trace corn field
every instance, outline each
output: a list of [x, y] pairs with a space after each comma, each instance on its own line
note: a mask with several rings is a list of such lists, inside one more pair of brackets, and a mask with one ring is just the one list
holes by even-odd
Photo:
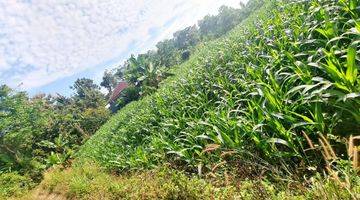
[[360, 79], [359, 75], [360, 29], [360, 2], [356, 0], [307, 0], [303, 1], [268, 1], [257, 11], [226, 36], [215, 41], [201, 44], [188, 62], [174, 68], [171, 73], [176, 74], [160, 84], [160, 89], [155, 93], [129, 105], [118, 112], [79, 152], [80, 161], [91, 157], [110, 169], [127, 170], [150, 168], [166, 162], [175, 167], [181, 167], [200, 174], [214, 172], [221, 165], [228, 163], [243, 163], [254, 166], [256, 172], [265, 171], [277, 174], [304, 174], [321, 170], [337, 159], [352, 160], [353, 154], [347, 154], [347, 139], [360, 134]]

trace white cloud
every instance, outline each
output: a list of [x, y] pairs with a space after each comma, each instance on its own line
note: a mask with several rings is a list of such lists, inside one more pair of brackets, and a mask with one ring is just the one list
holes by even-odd
[[[117, 0], [31, 0], [9, 0], [0, 2], [0, 82], [15, 86], [22, 82], [25, 89], [33, 88], [45, 85], [60, 79], [94, 67], [113, 59], [127, 52], [131, 44], [134, 50], [154, 46], [157, 41], [170, 36], [173, 32], [186, 26], [191, 25], [208, 13], [215, 13], [219, 6], [225, 4], [235, 6], [241, 0]], [[153, 37], [149, 31], [153, 29], [162, 29], [161, 33]], [[167, 29], [162, 28], [168, 21], [175, 17], [175, 19]]]

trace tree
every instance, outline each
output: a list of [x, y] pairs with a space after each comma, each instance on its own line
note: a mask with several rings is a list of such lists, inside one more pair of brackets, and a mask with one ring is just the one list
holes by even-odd
[[143, 60], [138, 57], [137, 58], [133, 55], [131, 55], [131, 57], [124, 63], [125, 73], [124, 71], [124, 76], [127, 82], [134, 85], [138, 85], [137, 81], [140, 76], [139, 72], [141, 68], [141, 66], [145, 64]]
[[161, 70], [156, 66], [151, 63], [150, 63], [143, 66], [141, 71], [140, 74], [141, 75], [138, 79], [138, 81], [143, 83], [145, 85], [151, 87], [155, 87], [155, 89], [158, 85], [161, 74]]
[[192, 26], [190, 26], [182, 30], [178, 31], [174, 33], [174, 43], [176, 48], [180, 50], [184, 50], [194, 46], [200, 41], [199, 34], [198, 30], [196, 25]]
[[107, 89], [108, 91], [108, 95], [106, 96], [110, 96], [113, 90], [113, 89], [116, 85], [117, 81], [115, 75], [111, 73], [112, 72], [106, 70], [104, 73], [102, 80], [101, 84], [100, 82], [100, 86], [101, 86]]
[[82, 78], [76, 80], [73, 86], [69, 87], [74, 90], [75, 94], [73, 98], [78, 106], [83, 109], [86, 108], [96, 108], [100, 106], [105, 105], [105, 96], [101, 93], [100, 88], [97, 84], [95, 84], [93, 80], [86, 78]]
[[84, 98], [92, 92], [95, 91], [97, 91], [101, 88], [93, 82], [93, 80], [86, 78], [80, 78], [75, 81], [74, 85], [69, 88], [73, 89], [75, 91], [75, 95], [80, 98]]
[[30, 101], [26, 93], [24, 92], [17, 92], [4, 85], [0, 87], [0, 157], [0, 170], [12, 168], [16, 170], [24, 170], [35, 167], [39, 160], [33, 157], [36, 153], [36, 145], [44, 136], [47, 128], [51, 125], [52, 113], [44, 107], [45, 102], [41, 100]]
[[217, 38], [226, 33], [240, 23], [243, 9], [237, 9], [225, 6], [221, 6], [219, 10], [219, 14], [215, 16], [208, 15], [198, 22], [199, 28], [200, 33], [202, 38], [213, 38], [213, 37]]
[[114, 70], [114, 76], [117, 82], [123, 80], [124, 80], [124, 69], [126, 69], [122, 66], [119, 67], [115, 69]]
[[[36, 180], [42, 176], [40, 174], [46, 167], [63, 162], [69, 158], [75, 150], [107, 120], [110, 114], [108, 110], [104, 107], [105, 102], [102, 95], [99, 91], [99, 87], [92, 80], [80, 79], [72, 86], [76, 92], [74, 96], [70, 97], [46, 95], [42, 94], [29, 98], [25, 92], [17, 92], [4, 85], [0, 86], [0, 171], [15, 170], [23, 174], [28, 174]], [[97, 95], [95, 99], [93, 93]]]
[[173, 66], [179, 63], [179, 52], [177, 48], [176, 50], [174, 39], [168, 39], [157, 43], [156, 48], [157, 46], [157, 52], [159, 59], [160, 63], [159, 64], [163, 66], [168, 67]]

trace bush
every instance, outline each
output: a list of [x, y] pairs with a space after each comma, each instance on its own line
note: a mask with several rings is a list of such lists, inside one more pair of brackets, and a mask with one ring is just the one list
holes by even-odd
[[116, 111], [122, 108], [128, 104], [129, 103], [133, 101], [135, 101], [139, 99], [140, 97], [140, 87], [130, 86], [126, 88], [121, 92], [121, 94], [116, 103]]
[[5, 199], [11, 197], [15, 197], [24, 195], [30, 188], [34, 186], [34, 184], [30, 178], [25, 176], [22, 176], [14, 172], [10, 173], [6, 173], [0, 174], [0, 199], [4, 198]]

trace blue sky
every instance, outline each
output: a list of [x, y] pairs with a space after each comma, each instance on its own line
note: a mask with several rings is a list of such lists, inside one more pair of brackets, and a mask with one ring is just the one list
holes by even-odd
[[239, 5], [240, 0], [95, 0], [7, 0], [0, 2], [0, 84], [6, 84], [18, 90], [25, 90], [32, 94], [43, 92], [50, 93], [70, 94], [69, 86], [78, 78], [85, 77], [91, 78], [99, 82], [105, 69], [110, 69], [119, 65], [132, 54], [142, 53], [154, 48], [156, 43], [166, 38], [170, 38], [174, 32], [195, 23], [207, 14], [215, 14], [221, 5], [226, 5], [235, 7]]

